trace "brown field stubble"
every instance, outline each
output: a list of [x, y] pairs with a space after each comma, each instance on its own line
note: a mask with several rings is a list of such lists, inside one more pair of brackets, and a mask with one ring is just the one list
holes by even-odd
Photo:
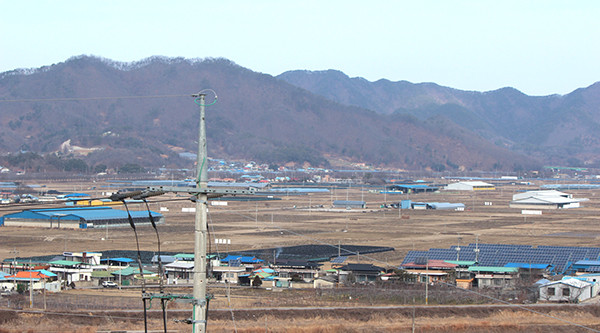
[[[359, 187], [348, 190], [333, 190], [329, 193], [299, 196], [284, 196], [278, 201], [229, 202], [227, 206], [209, 206], [209, 226], [211, 239], [220, 238], [231, 239], [231, 245], [210, 245], [212, 252], [218, 252], [311, 244], [392, 246], [396, 251], [360, 256], [360, 261], [393, 268], [400, 264], [407, 251], [445, 248], [458, 243], [474, 243], [477, 235], [479, 242], [541, 245], [600, 246], [597, 224], [600, 202], [593, 191], [567, 191], [577, 198], [584, 197], [590, 198], [581, 209], [545, 211], [542, 216], [522, 216], [520, 209], [509, 209], [508, 204], [513, 194], [531, 187], [507, 185], [490, 192], [448, 192], [385, 196]], [[210, 332], [231, 332], [235, 326], [239, 332], [384, 332], [411, 331], [412, 314], [365, 310], [348, 318], [348, 310], [316, 311], [303, 315], [292, 313], [284, 317], [260, 311], [247, 318], [240, 312], [234, 311], [235, 322], [227, 311], [229, 305], [223, 293], [215, 291], [217, 297], [210, 306], [224, 312], [210, 320]], [[132, 231], [128, 228], [109, 230], [107, 240], [105, 230], [38, 229], [21, 227], [3, 227], [0, 236], [0, 260], [12, 258], [14, 248], [20, 257], [54, 254], [70, 251], [136, 250]], [[495, 332], [542, 331], [546, 332], [577, 331], [575, 327], [538, 315], [520, 311], [491, 311], [476, 317], [468, 313], [440, 310], [440, 312], [417, 315], [414, 323], [419, 332]], [[17, 318], [9, 319], [0, 324], [1, 329], [9, 332], [76, 331], [107, 329], [139, 329], [144, 326], [138, 320], [101, 317], [95, 319], [73, 316], [47, 316], [19, 313]], [[182, 207], [194, 207], [190, 201], [152, 202], [151, 209], [157, 211], [166, 206], [166, 224], [159, 226], [163, 251], [192, 253], [193, 249], [193, 214], [180, 212]], [[258, 299], [240, 298], [232, 303], [234, 309], [250, 309], [257, 304], [262, 307], [299, 306], [364, 306], [364, 303], [337, 302], [308, 297], [298, 298], [296, 294], [283, 292], [259, 294]], [[435, 202], [463, 202], [466, 206], [465, 212], [379, 209], [381, 203], [397, 202], [403, 199]], [[588, 310], [571, 310], [563, 312], [552, 310], [553, 315], [597, 328], [600, 321]], [[367, 210], [329, 210], [333, 200], [366, 200]], [[139, 227], [141, 250], [156, 251], [156, 238], [151, 227]], [[47, 189], [67, 190], [74, 188], [85, 191], [91, 184], [48, 184]], [[169, 329], [189, 331], [189, 325], [170, 321]], [[388, 305], [387, 301], [374, 299], [367, 305]], [[152, 325], [158, 329], [162, 327], [159, 318], [152, 318]], [[183, 198], [167, 195], [159, 200]], [[100, 298], [104, 291], [90, 291]], [[349, 262], [357, 262], [359, 258], [351, 257]], [[483, 202], [492, 202], [493, 206], [486, 206]], [[99, 196], [98, 192], [90, 191], [93, 196]], [[132, 204], [132, 209], [143, 209]], [[174, 309], [183, 307], [174, 303]]]

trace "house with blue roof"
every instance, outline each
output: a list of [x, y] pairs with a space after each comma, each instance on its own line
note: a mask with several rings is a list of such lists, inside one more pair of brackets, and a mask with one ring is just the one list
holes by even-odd
[[102, 259], [99, 261], [103, 264], [105, 264], [110, 267], [116, 267], [114, 266], [121, 267], [130, 267], [128, 266], [136, 261], [130, 258], [105, 258], [107, 259]]
[[249, 265], [260, 264], [264, 262], [264, 260], [256, 258], [256, 257], [245, 256], [235, 255], [228, 255], [228, 256], [222, 259], [221, 258], [221, 263], [224, 264], [229, 264], [231, 267], [231, 264], [236, 265], [242, 264], [245, 265]]

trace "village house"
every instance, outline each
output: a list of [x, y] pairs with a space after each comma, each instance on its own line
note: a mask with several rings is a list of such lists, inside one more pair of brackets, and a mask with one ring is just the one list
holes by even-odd
[[564, 302], [580, 302], [595, 296], [598, 294], [598, 284], [573, 278], [569, 278], [552, 282], [543, 285], [539, 287], [539, 301]]

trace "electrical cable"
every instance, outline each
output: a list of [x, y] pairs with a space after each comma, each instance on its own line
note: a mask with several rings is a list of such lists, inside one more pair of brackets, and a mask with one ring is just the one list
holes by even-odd
[[5, 102], [12, 102], [10, 103], [19, 102], [46, 102], [69, 101], [80, 101], [103, 100], [128, 99], [165, 98], [187, 97], [190, 95], [149, 95], [127, 96], [118, 96], [96, 97], [87, 97], [65, 98], [48, 98], [26, 99], [0, 99], [0, 103]]
[[[284, 228], [274, 225], [270, 225], [273, 227], [280, 230], [280, 231], [284, 231], [294, 235], [302, 237], [321, 244], [322, 245], [326, 245], [338, 249], [342, 250], [345, 254], [354, 255], [359, 255], [360, 253], [345, 249], [337, 245], [331, 244], [309, 236]], [[366, 255], [361, 255], [362, 258], [365, 258], [370, 260], [381, 264], [385, 264], [385, 266], [390, 266], [389, 263], [370, 257]], [[229, 212], [247, 218], [248, 220], [255, 221], [250, 216], [244, 215], [239, 213], [235, 211], [227, 211]]]
[[[200, 106], [209, 106], [214, 105], [217, 101], [218, 98], [216, 93], [214, 90], [210, 89], [204, 89], [199, 92], [195, 94], [192, 95], [192, 97], [196, 97], [194, 101], [194, 103]], [[198, 99], [200, 99], [200, 95], [201, 95], [205, 92], [212, 92], [214, 95], [214, 99], [211, 103], [207, 104], [203, 104], [198, 102]]]
[[[512, 306], [534, 313], [550, 318], [558, 320], [571, 325], [595, 332], [600, 332], [600, 331], [568, 320], [563, 319], [540, 312], [526, 307], [518, 304], [514, 304], [500, 299], [471, 290], [465, 289], [449, 283], [441, 282], [440, 283], [456, 288], [456, 289], [472, 293]], [[275, 226], [277, 228], [289, 232], [298, 236], [304, 237], [325, 245], [336, 247], [336, 246], [302, 234], [283, 228]], [[367, 256], [363, 256], [363, 257], [375, 262], [381, 262], [381, 261]], [[254, 220], [251, 217], [240, 214], [237, 215], [245, 217], [249, 220]], [[357, 254], [348, 250], [344, 250], [347, 252]], [[232, 212], [236, 211], [229, 211]], [[233, 311], [232, 314], [233, 317]]]
[[144, 325], [145, 333], [147, 333], [147, 316], [146, 299], [143, 295], [146, 293], [145, 288], [145, 281], [143, 273], [143, 268], [141, 258], [141, 254], [139, 245], [139, 241], [136, 229], [134, 222], [127, 205], [125, 202], [125, 197], [120, 199], [124, 205], [127, 211], [129, 223], [132, 228], [134, 232], [136, 241], [137, 249], [137, 257], [139, 268], [140, 275], [142, 280], [142, 284], [141, 289], [143, 297], [142, 297], [144, 312]]
[[[161, 250], [161, 244], [158, 230], [155, 222], [150, 210], [147, 200], [144, 197], [143, 200], [146, 205], [149, 216], [151, 224], [155, 231], [157, 239], [158, 255], [159, 277], [159, 290], [162, 296], [164, 292], [163, 280], [164, 278], [164, 272], [162, 267]], [[161, 304], [163, 319], [164, 332], [167, 333], [166, 312], [165, 299], [161, 297]]]
[[[234, 332], [237, 332], [237, 329], [233, 309], [231, 305], [229, 292], [227, 292], [228, 304], [234, 328]], [[210, 222], [209, 227], [210, 225], [209, 232], [209, 239], [210, 241], [211, 235], [210, 231], [212, 228], [212, 234], [215, 234], [213, 221], [212, 220], [212, 216], [210, 212], [208, 214], [208, 219]], [[217, 257], [220, 260], [219, 242], [215, 242], [215, 246], [217, 255]], [[211, 249], [212, 247], [212, 242], [209, 241], [209, 249], [209, 253], [213, 251]], [[207, 309], [206, 314], [207, 324], [208, 322], [208, 302], [207, 304]], [[210, 268], [213, 265], [209, 265]]]
[[[43, 209], [47, 205], [53, 206], [54, 205], [64, 205], [66, 201], [56, 201], [49, 203], [37, 203], [15, 204], [8, 204], [0, 206], [0, 212], [5, 211], [14, 211], [13, 207], [39, 207], [39, 209]], [[150, 203], [174, 202], [175, 201], [189, 201], [189, 198], [182, 199], [180, 198], [178, 199], [168, 199], [151, 201]], [[95, 206], [91, 205], [82, 205], [78, 206], [67, 206], [67, 208], [76, 207], [101, 207], [102, 205]], [[100, 197], [99, 198], [85, 199], [84, 201], [96, 200], [109, 199], [105, 197]]]
[[452, 284], [441, 281], [439, 283], [456, 288], [456, 289], [471, 293], [473, 293], [483, 297], [491, 299], [498, 302], [519, 308], [523, 310], [561, 321], [570, 325], [578, 327], [595, 332], [600, 332], [600, 331], [568, 320], [563, 319], [531, 309], [519, 304], [515, 304], [487, 295], [471, 290], [462, 288]]

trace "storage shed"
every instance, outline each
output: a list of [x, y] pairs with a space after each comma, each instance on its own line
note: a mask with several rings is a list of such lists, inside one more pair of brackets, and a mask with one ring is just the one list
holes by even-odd
[[539, 292], [539, 300], [545, 301], [564, 302], [579, 302], [588, 299], [597, 295], [597, 290], [592, 283], [573, 278], [569, 278], [562, 280], [548, 283], [540, 287]]
[[[9, 226], [41, 227], [48, 228], [67, 228], [76, 229], [116, 227], [129, 227], [129, 222], [127, 212], [123, 210], [114, 209], [110, 207], [66, 207], [64, 208], [40, 209], [24, 210], [18, 213], [8, 214], [3, 216], [4, 225]], [[142, 211], [130, 211], [133, 221], [136, 225], [150, 224], [149, 212], [144, 210]], [[164, 218], [162, 214], [150, 211], [155, 223], [164, 223]]]
[[333, 202], [333, 206], [337, 208], [344, 208], [348, 209], [353, 208], [362, 208], [362, 209], [366, 208], [366, 203], [365, 201], [361, 201], [341, 200], [336, 200]]

